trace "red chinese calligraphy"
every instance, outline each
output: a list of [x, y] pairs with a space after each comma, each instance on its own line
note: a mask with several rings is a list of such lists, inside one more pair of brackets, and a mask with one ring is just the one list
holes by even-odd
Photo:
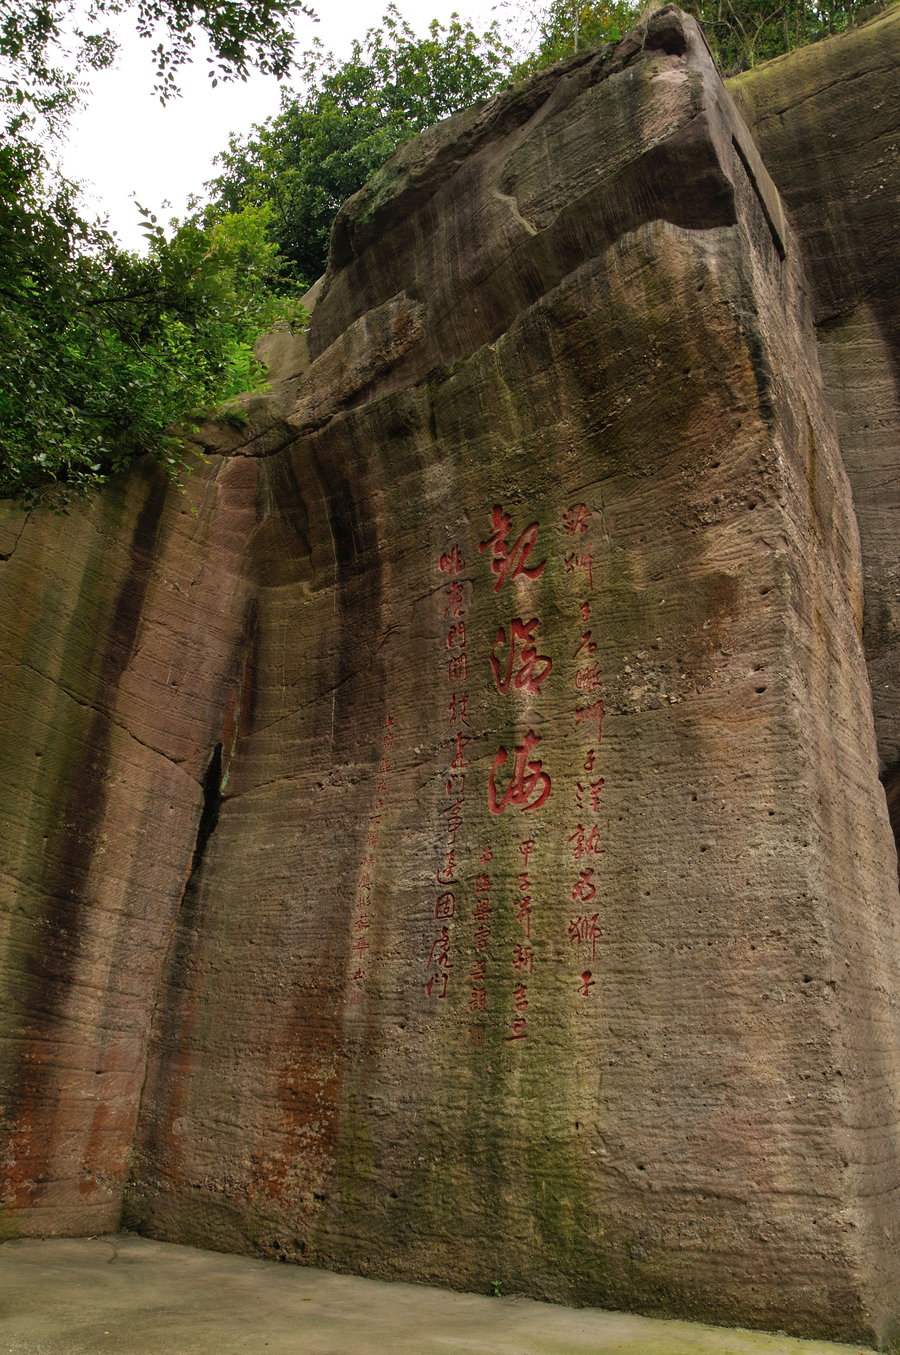
[[513, 908], [515, 912], [515, 921], [524, 928], [526, 938], [530, 940], [531, 934], [531, 928], [532, 910], [531, 906], [532, 900], [530, 896], [526, 895], [513, 902]]
[[596, 896], [596, 887], [592, 882], [595, 872], [593, 867], [581, 871], [578, 881], [572, 886], [571, 897], [574, 901], [589, 902]]
[[575, 917], [568, 926], [567, 933], [570, 944], [574, 946], [590, 944], [592, 961], [596, 960], [596, 942], [604, 935], [599, 925], [599, 913], [589, 917]]
[[448, 705], [448, 724], [461, 723], [468, 723], [467, 712], [468, 692], [457, 694], [453, 694]]
[[589, 630], [582, 634], [581, 642], [573, 655], [576, 658], [584, 651], [591, 656], [595, 655], [597, 648], [597, 643], [592, 641], [591, 631]]
[[458, 732], [455, 736], [455, 752], [454, 757], [450, 765], [452, 769], [463, 769], [469, 766], [470, 764], [464, 755], [465, 746], [472, 741], [470, 737]]
[[466, 654], [460, 654], [459, 656], [449, 659], [447, 663], [447, 682], [462, 683], [466, 681], [468, 676], [468, 660]]
[[596, 721], [598, 743], [602, 738], [602, 725], [606, 713], [602, 701], [598, 700], [589, 707], [575, 709], [575, 721], [576, 727], [585, 724], [591, 724]]
[[486, 949], [491, 935], [491, 929], [485, 924], [479, 924], [474, 928], [473, 935], [473, 943], [476, 951], [481, 952]]
[[599, 689], [602, 683], [600, 671], [598, 664], [593, 664], [577, 670], [574, 679], [574, 687], [581, 692], [588, 692]]
[[574, 552], [564, 558], [564, 567], [568, 573], [573, 573], [576, 568], [587, 569], [589, 589], [593, 592], [593, 566], [595, 562], [592, 553], [588, 551]]
[[449, 586], [447, 594], [447, 599], [441, 619], [453, 619], [460, 618], [464, 613], [464, 594], [462, 582], [452, 581]]
[[513, 955], [513, 968], [515, 972], [533, 972], [534, 960], [534, 951], [530, 946], [524, 945], [515, 945]]
[[544, 771], [541, 760], [529, 761], [530, 754], [542, 740], [532, 731], [528, 731], [524, 737], [524, 743], [515, 748], [510, 780], [505, 790], [498, 796], [496, 781], [497, 772], [507, 763], [509, 756], [506, 748], [501, 746], [496, 754], [488, 780], [488, 799], [490, 811], [495, 814], [501, 814], [509, 805], [521, 811], [530, 811], [540, 808], [550, 795], [552, 785], [550, 775]]
[[[496, 639], [490, 657], [490, 665], [497, 690], [506, 695], [512, 687], [534, 694], [549, 675], [554, 664], [548, 656], [539, 655], [534, 642], [534, 631], [538, 624], [537, 617], [524, 624], [520, 618], [515, 618], [510, 623], [508, 639], [506, 627], [498, 627]], [[499, 646], [508, 648], [503, 665], [496, 652]]]
[[508, 536], [511, 526], [511, 519], [498, 504], [492, 510], [492, 535], [478, 545], [479, 552], [490, 550], [492, 555], [491, 570], [498, 577], [492, 591], [499, 593], [508, 578], [515, 578], [521, 575], [532, 579], [540, 576], [546, 566], [546, 560], [535, 566], [528, 566], [526, 562], [536, 544], [539, 527], [537, 522], [532, 523], [522, 531], [511, 548], [508, 544]]
[[460, 550], [458, 545], [453, 545], [448, 552], [441, 555], [439, 561], [439, 568], [440, 572], [450, 575], [458, 575], [466, 569], [466, 562], [461, 556]]
[[566, 535], [572, 536], [585, 533], [591, 514], [583, 503], [569, 508], [562, 518], [563, 529]]
[[600, 777], [597, 781], [589, 782], [586, 788], [581, 782], [576, 783], [575, 790], [575, 797], [576, 807], [580, 810], [587, 808], [594, 812], [598, 810], [601, 791], [605, 784], [605, 778]]
[[447, 815], [447, 841], [449, 846], [455, 846], [459, 832], [462, 826], [462, 809], [464, 802], [464, 798], [460, 798], [445, 807], [441, 812]]
[[467, 637], [466, 622], [460, 621], [451, 627], [446, 637], [446, 645], [449, 650], [456, 646], [460, 648], [465, 648], [467, 641]]
[[[448, 991], [448, 975], [443, 972], [439, 974], [431, 975], [425, 984], [425, 988], [426, 994], [430, 997], [434, 996], [439, 999], [446, 999]], [[435, 984], [441, 984], [440, 991], [435, 991]]]
[[450, 937], [448, 928], [443, 925], [439, 936], [433, 942], [426, 967], [434, 966], [444, 970], [449, 970], [453, 967], [450, 962]]
[[579, 860], [586, 855], [593, 854], [605, 854], [605, 850], [600, 845], [599, 831], [596, 825], [592, 825], [587, 833], [580, 823], [568, 839], [569, 843], [574, 843], [573, 852], [575, 859]]
[[443, 869], [436, 872], [435, 879], [440, 884], [452, 884], [456, 882], [456, 868], [457, 862], [455, 853], [452, 849], [448, 851], [447, 858]]
[[580, 981], [578, 991], [581, 995], [590, 996], [590, 990], [595, 984], [595, 980], [593, 980], [591, 971], [584, 971], [580, 977]]
[[437, 898], [434, 907], [434, 920], [449, 919], [453, 919], [455, 912], [455, 895], [450, 891], [446, 891]]

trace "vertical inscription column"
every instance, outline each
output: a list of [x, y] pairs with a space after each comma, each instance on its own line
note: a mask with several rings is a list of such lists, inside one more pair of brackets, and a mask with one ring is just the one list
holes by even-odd
[[[596, 983], [594, 976], [598, 942], [603, 935], [597, 900], [601, 859], [605, 852], [597, 820], [600, 796], [606, 780], [599, 772], [599, 754], [605, 712], [602, 699], [602, 676], [591, 624], [592, 603], [588, 597], [580, 605], [580, 620], [573, 643], [574, 726], [579, 745], [579, 771], [569, 809], [576, 821], [567, 837], [571, 874], [566, 882], [571, 909], [566, 938], [582, 967], [576, 983], [576, 993], [589, 998]], [[588, 595], [594, 592], [594, 554], [586, 538], [592, 515], [584, 503], [571, 506], [562, 517], [562, 531], [572, 548], [563, 560], [565, 571], [587, 586]]]
[[[501, 744], [493, 755], [487, 786], [488, 809], [493, 816], [539, 811], [551, 796], [552, 782], [541, 758], [535, 755], [543, 739], [529, 727], [511, 752]], [[489, 668], [496, 691], [507, 698], [522, 695], [532, 699], [553, 670], [553, 658], [539, 652], [539, 617], [512, 616], [498, 627], [489, 658]], [[531, 944], [533, 897], [529, 863], [538, 843], [527, 835], [516, 845], [520, 858], [516, 892], [509, 902], [522, 936], [513, 945], [509, 958], [513, 982], [505, 1039], [509, 1043], [528, 1039], [529, 986], [535, 971], [536, 952]], [[512, 519], [499, 504], [492, 509], [491, 534], [479, 544], [479, 553], [489, 553], [494, 593], [500, 595], [513, 579], [536, 580], [543, 574], [547, 560], [528, 562], [537, 546], [539, 524], [535, 521], [527, 525], [510, 546]]]

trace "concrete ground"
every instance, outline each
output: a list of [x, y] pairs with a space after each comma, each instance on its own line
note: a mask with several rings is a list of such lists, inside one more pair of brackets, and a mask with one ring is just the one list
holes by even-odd
[[150, 1241], [129, 1234], [90, 1239], [17, 1240], [0, 1245], [0, 1355], [842, 1355], [862, 1355], [860, 1347], [632, 1316], [593, 1309], [569, 1309], [522, 1299], [461, 1294], [422, 1286], [388, 1283]]

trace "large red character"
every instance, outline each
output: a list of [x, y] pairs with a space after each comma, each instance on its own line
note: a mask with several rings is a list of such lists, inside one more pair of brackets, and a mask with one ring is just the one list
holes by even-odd
[[529, 578], [538, 578], [546, 566], [546, 560], [535, 566], [527, 566], [525, 562], [536, 544], [539, 525], [536, 521], [526, 527], [510, 548], [507, 543], [512, 519], [505, 513], [500, 505], [495, 505], [492, 510], [492, 535], [478, 545], [479, 553], [490, 549], [492, 554], [491, 569], [498, 579], [492, 591], [499, 593], [507, 579], [523, 575]]
[[490, 812], [500, 814], [510, 805], [522, 811], [531, 811], [539, 808], [545, 803], [551, 792], [551, 778], [543, 769], [541, 760], [529, 761], [529, 756], [542, 740], [532, 730], [525, 733], [523, 745], [515, 747], [511, 779], [503, 793], [498, 797], [496, 782], [496, 773], [508, 761], [509, 755], [505, 747], [498, 748], [488, 780], [488, 796]]
[[[490, 664], [496, 687], [503, 694], [507, 694], [511, 686], [533, 694], [538, 692], [541, 685], [552, 670], [552, 659], [538, 654], [534, 641], [534, 631], [538, 624], [537, 617], [525, 623], [518, 617], [510, 622], [509, 639], [505, 626], [498, 627], [496, 639], [490, 657]], [[508, 646], [504, 668], [496, 653], [498, 646]]]

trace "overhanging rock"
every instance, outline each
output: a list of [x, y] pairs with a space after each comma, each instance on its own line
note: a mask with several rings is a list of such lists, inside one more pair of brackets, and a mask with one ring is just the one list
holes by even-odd
[[9, 916], [6, 1226], [16, 1232], [93, 1231], [123, 1218], [150, 1235], [384, 1275], [735, 1322], [860, 1339], [886, 1339], [896, 1312], [898, 884], [861, 643], [862, 581], [857, 534], [794, 245], [775, 192], [690, 20], [668, 8], [613, 50], [587, 53], [410, 143], [340, 213], [304, 356], [251, 415], [251, 435], [219, 439], [183, 497], [137, 474], [65, 526], [11, 519], [4, 636], [19, 670], [5, 871], [20, 891]]

